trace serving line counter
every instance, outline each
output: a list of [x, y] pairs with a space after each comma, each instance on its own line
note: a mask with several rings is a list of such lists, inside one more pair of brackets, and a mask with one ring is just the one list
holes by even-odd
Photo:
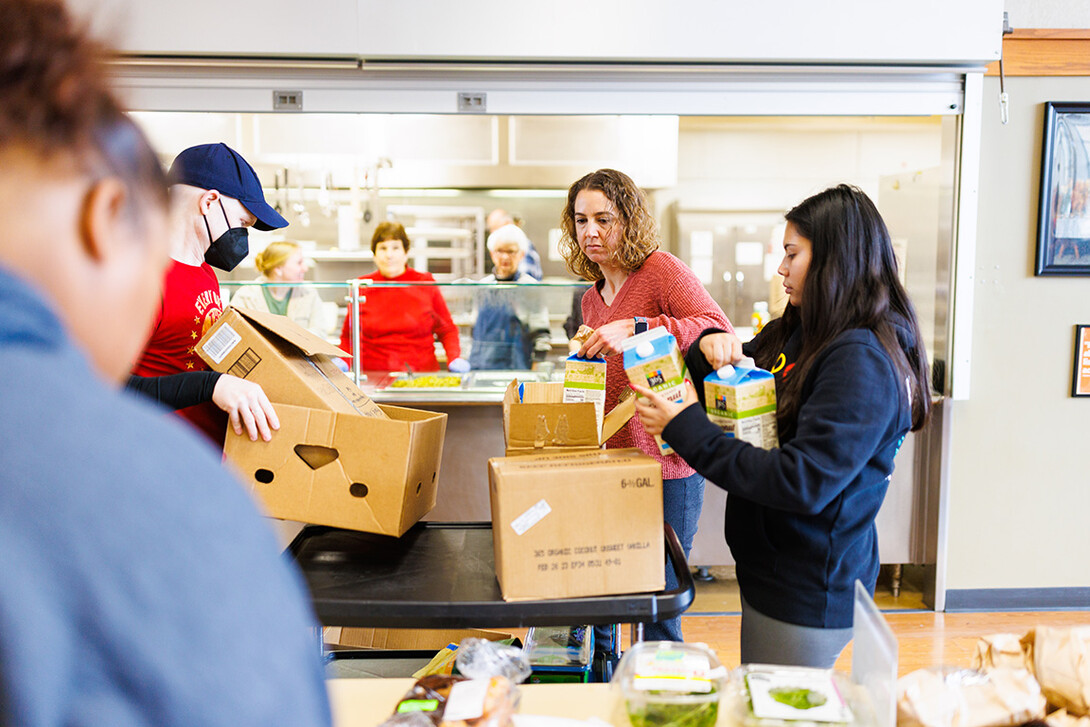
[[548, 381], [564, 372], [550, 371], [474, 371], [461, 375], [445, 373], [416, 375], [418, 380], [425, 377], [456, 378], [461, 382], [458, 386], [403, 387], [393, 385], [407, 380], [405, 372], [365, 372], [367, 378], [360, 383], [361, 388], [377, 402], [448, 414], [442, 457], [436, 506], [424, 519], [431, 521], [454, 522], [474, 522], [490, 520], [491, 514], [488, 491], [487, 464], [489, 458], [505, 456], [505, 448], [502, 424], [502, 401], [505, 389], [510, 381], [517, 378], [521, 381]]

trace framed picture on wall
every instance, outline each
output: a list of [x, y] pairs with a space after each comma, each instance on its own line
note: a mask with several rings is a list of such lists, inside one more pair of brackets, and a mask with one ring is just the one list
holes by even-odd
[[1090, 275], [1090, 103], [1065, 103], [1047, 102], [1045, 106], [1041, 178], [1035, 275]]
[[1090, 324], [1075, 325], [1075, 349], [1073, 367], [1072, 390], [1070, 394], [1074, 397], [1090, 397]]

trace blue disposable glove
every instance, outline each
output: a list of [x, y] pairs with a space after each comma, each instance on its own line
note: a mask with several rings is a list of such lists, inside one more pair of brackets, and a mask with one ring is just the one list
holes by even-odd
[[459, 357], [452, 360], [448, 363], [448, 368], [450, 372], [457, 373], [466, 373], [470, 371], [471, 367], [468, 361], [463, 358]]
[[347, 373], [351, 370], [348, 362], [341, 358], [337, 357], [332, 357], [333, 363], [343, 372]]

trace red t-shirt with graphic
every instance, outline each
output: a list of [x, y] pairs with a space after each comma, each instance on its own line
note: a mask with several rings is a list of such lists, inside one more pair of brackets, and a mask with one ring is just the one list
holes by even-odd
[[[163, 293], [153, 331], [142, 355], [131, 373], [141, 376], [159, 376], [183, 372], [208, 370], [207, 366], [196, 353], [196, 343], [222, 314], [223, 308], [219, 291], [219, 282], [212, 268], [206, 262], [197, 267], [174, 260], [165, 274]], [[227, 415], [210, 402], [180, 409], [178, 413], [208, 435], [218, 447], [222, 447], [226, 433]]]

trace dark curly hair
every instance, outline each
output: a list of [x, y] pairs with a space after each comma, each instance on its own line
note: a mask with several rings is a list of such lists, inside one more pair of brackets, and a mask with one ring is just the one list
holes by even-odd
[[650, 212], [646, 196], [630, 177], [621, 172], [611, 169], [600, 169], [583, 177], [574, 183], [569, 190], [566, 205], [562, 213], [561, 224], [563, 235], [559, 243], [559, 248], [569, 271], [586, 280], [595, 281], [603, 279], [603, 274], [598, 265], [590, 260], [579, 246], [575, 228], [574, 209], [577, 196], [582, 190], [594, 190], [602, 192], [614, 207], [623, 227], [622, 239], [614, 255], [614, 264], [628, 273], [639, 269], [650, 254], [659, 248], [659, 238], [656, 224]]
[[70, 158], [81, 172], [94, 179], [115, 175], [137, 192], [130, 197], [129, 212], [136, 216], [149, 197], [163, 207], [167, 202], [167, 184], [163, 168], [143, 133], [127, 115], [111, 90], [104, 65], [109, 51], [90, 38], [85, 29], [74, 23], [61, 0], [1, 0], [0, 5], [0, 105], [0, 150], [17, 148], [32, 153], [44, 161]]

